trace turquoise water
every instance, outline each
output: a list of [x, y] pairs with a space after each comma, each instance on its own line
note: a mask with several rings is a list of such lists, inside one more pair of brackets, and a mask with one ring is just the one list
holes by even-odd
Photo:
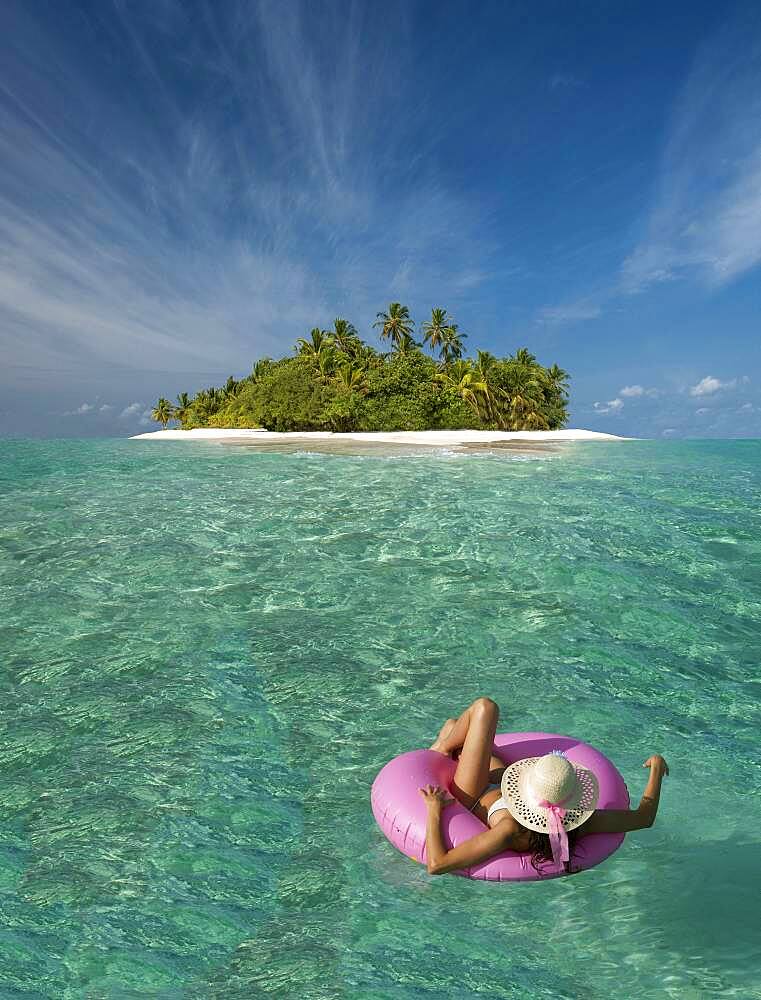
[[[0, 858], [0, 993], [1, 997], [458, 998], [758, 997], [761, 874], [761, 514], [761, 442], [574, 444], [544, 456], [491, 455], [378, 457], [266, 454], [205, 444], [52, 441], [0, 444], [0, 548], [2, 700]], [[441, 722], [481, 693], [500, 702], [504, 729], [550, 729], [588, 739], [614, 759], [638, 801], [648, 754], [661, 751], [672, 765], [656, 827], [633, 835], [604, 866], [569, 879], [524, 885], [484, 885], [453, 877], [431, 878], [385, 842], [368, 809], [373, 775], [393, 754], [431, 742]]]

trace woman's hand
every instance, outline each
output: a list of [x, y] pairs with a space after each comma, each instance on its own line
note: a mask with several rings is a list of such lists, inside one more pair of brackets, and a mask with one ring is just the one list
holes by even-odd
[[437, 807], [441, 808], [455, 801], [445, 790], [438, 786], [432, 785], [427, 785], [420, 788], [419, 791], [425, 801], [427, 808]]
[[669, 774], [669, 769], [666, 761], [659, 753], [651, 756], [644, 762], [643, 767], [649, 767], [651, 770], [651, 775], [668, 776]]

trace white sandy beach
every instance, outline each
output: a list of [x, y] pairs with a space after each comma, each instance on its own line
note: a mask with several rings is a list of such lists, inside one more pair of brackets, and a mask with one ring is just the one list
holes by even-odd
[[334, 433], [330, 432], [273, 432], [260, 429], [233, 429], [199, 428], [191, 430], [168, 429], [134, 435], [131, 439], [158, 441], [174, 440], [251, 444], [295, 444], [321, 441], [354, 442], [377, 444], [442, 447], [446, 448], [514, 442], [546, 443], [583, 441], [624, 441], [629, 439], [610, 434], [581, 429], [567, 429], [555, 431], [524, 431], [504, 432], [500, 431], [462, 430]]

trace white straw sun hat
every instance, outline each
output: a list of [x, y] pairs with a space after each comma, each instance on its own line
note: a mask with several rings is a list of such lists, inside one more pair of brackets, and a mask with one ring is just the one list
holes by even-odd
[[587, 820], [595, 810], [599, 794], [599, 786], [595, 773], [568, 760], [562, 751], [553, 751], [545, 756], [525, 758], [507, 767], [502, 777], [501, 792], [509, 811], [520, 824], [529, 830], [549, 834], [555, 861], [568, 861], [568, 849], [566, 832], [575, 829]]

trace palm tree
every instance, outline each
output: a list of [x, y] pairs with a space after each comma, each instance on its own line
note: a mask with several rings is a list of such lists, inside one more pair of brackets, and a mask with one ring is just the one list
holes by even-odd
[[442, 364], [446, 366], [452, 361], [462, 357], [463, 349], [462, 340], [466, 338], [467, 334], [459, 334], [457, 325], [451, 322], [443, 331], [443, 337], [441, 343], [441, 358]]
[[564, 370], [555, 363], [545, 370], [547, 377], [551, 385], [558, 394], [565, 396], [567, 392], [570, 376], [568, 372]]
[[173, 410], [172, 405], [165, 397], [160, 397], [155, 407], [152, 412], [152, 420], [162, 423], [162, 429], [165, 430], [168, 422], [173, 416]]
[[487, 392], [487, 384], [478, 378], [478, 374], [471, 367], [469, 361], [457, 359], [444, 372], [440, 372], [433, 376], [434, 381], [453, 391], [472, 407], [475, 413], [480, 417], [479, 406], [479, 401]]
[[341, 318], [335, 318], [331, 336], [336, 347], [341, 351], [350, 356], [355, 356], [362, 345], [361, 341], [354, 326], [348, 320]]
[[380, 334], [382, 338], [390, 340], [398, 350], [399, 346], [403, 342], [409, 343], [412, 338], [414, 324], [410, 318], [408, 307], [404, 306], [397, 302], [389, 304], [388, 312], [378, 312], [377, 321], [372, 325], [376, 328], [380, 328]]
[[431, 320], [423, 323], [420, 330], [423, 334], [423, 344], [429, 343], [431, 350], [437, 350], [442, 344], [444, 340], [444, 333], [449, 325], [449, 321], [447, 317], [447, 310], [439, 308], [433, 308], [431, 312]]
[[405, 356], [419, 346], [412, 336], [411, 334], [404, 332], [396, 344], [396, 353], [401, 356]]
[[349, 393], [356, 391], [361, 392], [366, 392], [366, 373], [364, 369], [353, 366], [349, 361], [339, 367], [335, 377], [338, 388], [343, 391]]
[[498, 359], [494, 355], [487, 351], [477, 350], [476, 367], [481, 376], [486, 377], [491, 369]]
[[527, 348], [519, 348], [515, 354], [513, 360], [519, 364], [530, 366], [535, 365], [537, 360], [535, 355], [529, 352]]
[[314, 359], [318, 358], [321, 352], [331, 347], [333, 343], [332, 337], [324, 331], [314, 327], [310, 332], [310, 340], [298, 338], [296, 348], [298, 354], [310, 357]]
[[[516, 357], [507, 361], [507, 384], [500, 393], [505, 405], [501, 418], [509, 425], [504, 429], [517, 430], [526, 430], [547, 429], [548, 423], [542, 412], [543, 395], [541, 379], [535, 359], [527, 352], [516, 352]], [[528, 364], [517, 360], [518, 354], [532, 359]]]
[[187, 392], [183, 392], [177, 395], [177, 402], [173, 409], [173, 416], [182, 424], [186, 418], [191, 404], [190, 398]]
[[458, 326], [447, 315], [447, 311], [439, 308], [433, 308], [431, 315], [431, 320], [424, 323], [422, 327], [424, 334], [423, 343], [428, 342], [433, 350], [440, 348], [440, 360], [443, 367], [455, 360], [461, 358], [463, 351], [462, 341], [467, 335], [458, 333]]
[[334, 373], [336, 368], [336, 353], [329, 344], [323, 347], [314, 358], [314, 363], [319, 374], [319, 380], [325, 384]]
[[479, 379], [486, 387], [482, 398], [483, 410], [482, 419], [486, 422], [494, 422], [494, 412], [495, 390], [490, 380], [492, 371], [499, 360], [490, 352], [478, 350], [475, 365], [475, 371]]
[[228, 400], [234, 398], [240, 390], [241, 383], [237, 381], [231, 374], [228, 378], [222, 390], [225, 400]]
[[217, 413], [224, 401], [224, 395], [223, 390], [215, 387], [209, 388], [198, 392], [193, 403], [194, 408], [202, 420], [206, 420], [211, 416]]
[[264, 358], [256, 361], [253, 367], [250, 379], [254, 383], [267, 374], [273, 363], [271, 358]]
[[541, 375], [544, 399], [543, 413], [546, 417], [550, 430], [564, 426], [568, 416], [567, 412], [569, 373], [562, 369], [556, 363], [548, 368], [537, 367]]

